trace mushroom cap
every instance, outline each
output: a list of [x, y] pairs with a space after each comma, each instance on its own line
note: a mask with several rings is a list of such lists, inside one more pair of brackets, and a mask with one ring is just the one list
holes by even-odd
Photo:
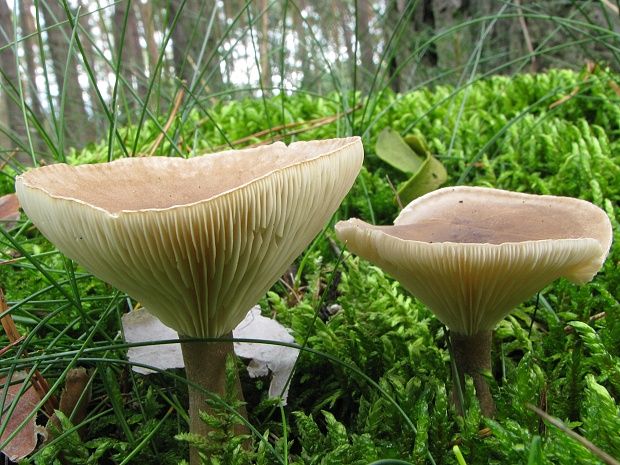
[[520, 303], [529, 298], [561, 276], [576, 284], [583, 284], [591, 280], [601, 267], [610, 249], [612, 238], [611, 222], [603, 210], [586, 201], [567, 197], [543, 196], [476, 187], [461, 186], [440, 189], [415, 200], [405, 207], [391, 226], [374, 226], [355, 218], [336, 224], [336, 234], [352, 252], [384, 269], [420, 300], [445, 324], [453, 331], [468, 335], [492, 329]]
[[31, 220], [58, 249], [94, 275], [120, 289], [141, 303], [165, 324], [185, 337], [219, 337], [233, 329], [328, 222], [353, 184], [363, 162], [363, 145], [358, 137], [310, 142], [278, 143], [257, 148], [217, 153], [187, 159], [163, 157], [126, 158], [103, 164], [74, 166], [59, 164], [33, 169], [16, 178], [16, 191], [24, 210]]

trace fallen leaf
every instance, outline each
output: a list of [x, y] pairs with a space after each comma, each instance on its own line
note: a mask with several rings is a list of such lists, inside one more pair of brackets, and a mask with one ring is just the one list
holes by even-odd
[[422, 196], [436, 189], [447, 180], [447, 172], [443, 164], [429, 154], [426, 159], [417, 172], [407, 181], [401, 185], [398, 190], [399, 197], [405, 205], [417, 198]]
[[[86, 418], [88, 404], [91, 398], [91, 386], [89, 383], [90, 375], [86, 369], [82, 367], [79, 367], [70, 369], [65, 379], [65, 387], [61, 395], [58, 410], [72, 421], [73, 425], [79, 425]], [[54, 425], [59, 431], [61, 428], [61, 423], [56, 412], [50, 418], [47, 425], [48, 437], [53, 438], [52, 430], [49, 426]], [[83, 436], [84, 428], [81, 428], [78, 433]]]
[[20, 204], [16, 194], [8, 194], [0, 197], [0, 223], [6, 230], [10, 229], [15, 225], [14, 221], [18, 220], [20, 217]]
[[419, 170], [424, 161], [423, 157], [418, 155], [405, 140], [397, 132], [393, 131], [388, 127], [383, 130], [379, 135], [375, 146], [375, 150], [378, 157], [398, 170], [408, 174], [412, 174]]
[[377, 156], [395, 168], [412, 176], [405, 182], [399, 186], [397, 193], [399, 200], [405, 205], [417, 198], [436, 189], [447, 180], [447, 172], [443, 164], [430, 154], [423, 142], [420, 138], [414, 135], [409, 135], [404, 138], [390, 128], [386, 128], [380, 133], [375, 146]]
[[421, 138], [415, 135], [411, 134], [403, 138], [407, 145], [419, 156], [424, 158], [430, 154], [424, 143]]
[[24, 385], [25, 373], [19, 373], [19, 376], [13, 375], [12, 381], [14, 384], [7, 385], [7, 377], [0, 378], [0, 382], [3, 386], [3, 393], [8, 390], [4, 407], [6, 412], [1, 419], [1, 423], [4, 424], [6, 415], [13, 406], [12, 403], [16, 402], [15, 407], [7, 421], [5, 429], [0, 439], [0, 443], [4, 443], [15, 431], [19, 432], [3, 447], [2, 452], [11, 462], [17, 462], [25, 458], [33, 452], [37, 445], [37, 436], [41, 429], [36, 424], [36, 414], [24, 423], [26, 419], [37, 407], [40, 400], [38, 395], [29, 383], [26, 389], [19, 398], [17, 396]]

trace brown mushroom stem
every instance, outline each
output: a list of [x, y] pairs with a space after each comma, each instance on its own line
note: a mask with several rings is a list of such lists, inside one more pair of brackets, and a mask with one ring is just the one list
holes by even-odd
[[[472, 377], [477, 397], [478, 397], [482, 413], [486, 417], [493, 418], [495, 410], [495, 405], [488, 385], [481, 373], [482, 370], [491, 370], [491, 355], [492, 331], [483, 331], [473, 335], [467, 335], [451, 331], [450, 338], [455, 363], [461, 388], [464, 390], [465, 384], [465, 380], [464, 375], [466, 374]], [[457, 383], [453, 383], [453, 390], [452, 403], [456, 406], [458, 413], [463, 414]]]
[[[233, 341], [212, 342], [202, 341], [182, 342], [192, 338], [179, 335], [187, 379], [202, 388], [198, 389], [189, 385], [189, 400], [190, 432], [206, 437], [214, 429], [210, 427], [200, 418], [199, 411], [214, 413], [212, 408], [205, 401], [210, 398], [202, 389], [220, 396], [224, 398], [226, 387], [226, 361], [228, 354], [234, 354]], [[197, 449], [190, 447], [190, 465], [198, 465], [201, 463]], [[250, 433], [245, 425], [235, 424], [233, 431], [235, 436]], [[239, 400], [244, 401], [239, 377], [237, 373], [237, 383], [236, 387]], [[241, 407], [238, 411], [247, 420], [247, 413], [245, 407]], [[228, 339], [232, 339], [232, 332], [221, 337]]]

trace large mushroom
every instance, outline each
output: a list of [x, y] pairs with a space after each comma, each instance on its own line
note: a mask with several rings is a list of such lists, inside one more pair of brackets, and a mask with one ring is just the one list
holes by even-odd
[[[190, 388], [190, 431], [204, 435], [208, 432], [197, 412], [206, 409], [207, 392], [223, 395], [225, 386], [225, 358], [234, 351], [232, 342], [208, 342], [201, 338], [231, 338], [231, 332], [251, 309], [328, 222], [353, 184], [363, 162], [363, 146], [358, 137], [310, 142], [281, 143], [250, 149], [217, 153], [187, 159], [162, 157], [127, 158], [103, 164], [76, 166], [60, 164], [33, 169], [16, 178], [16, 191], [22, 206], [29, 218], [60, 251], [96, 276], [127, 293], [181, 336], [187, 379], [203, 389]], [[198, 453], [192, 449], [191, 464], [198, 464]]]
[[[612, 236], [611, 222], [604, 211], [589, 202], [573, 198], [526, 194], [479, 187], [451, 187], [438, 190], [417, 199], [404, 208], [391, 226], [374, 226], [355, 218], [337, 223], [336, 234], [353, 253], [382, 267], [431, 310], [450, 330], [450, 337], [461, 386], [466, 373], [472, 376], [483, 414], [492, 417], [495, 407], [489, 388], [479, 371], [491, 369], [491, 330], [518, 305], [560, 277], [580, 285], [590, 281], [601, 267], [611, 246]], [[453, 389], [453, 401], [461, 411], [457, 389]]]

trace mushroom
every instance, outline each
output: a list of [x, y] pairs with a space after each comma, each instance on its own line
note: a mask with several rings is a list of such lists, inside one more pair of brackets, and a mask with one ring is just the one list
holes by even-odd
[[[451, 187], [437, 190], [415, 200], [405, 207], [391, 226], [374, 226], [355, 218], [337, 223], [336, 234], [352, 252], [384, 269], [431, 310], [449, 329], [459, 380], [462, 387], [465, 373], [472, 376], [483, 414], [492, 418], [495, 408], [489, 388], [479, 371], [491, 369], [491, 330], [518, 305], [561, 276], [579, 285], [589, 282], [601, 267], [611, 246], [612, 236], [611, 222], [605, 212], [587, 201], [565, 197], [519, 193], [481, 187]], [[455, 381], [452, 402], [462, 411]]]
[[[234, 351], [232, 340], [213, 343], [202, 338], [230, 338], [232, 329], [236, 326], [328, 222], [353, 184], [363, 161], [363, 147], [359, 137], [274, 145], [217, 153], [185, 159], [164, 157], [127, 158], [101, 164], [77, 166], [58, 164], [34, 169], [16, 178], [16, 191], [24, 210], [31, 220], [58, 249], [94, 275], [120, 289], [139, 302], [164, 323], [179, 333], [188, 380], [203, 389], [190, 387], [190, 431], [206, 436], [207, 430], [197, 411], [207, 409], [205, 391], [223, 395], [225, 387], [225, 358]], [[192, 449], [192, 464], [198, 464], [198, 453]]]

